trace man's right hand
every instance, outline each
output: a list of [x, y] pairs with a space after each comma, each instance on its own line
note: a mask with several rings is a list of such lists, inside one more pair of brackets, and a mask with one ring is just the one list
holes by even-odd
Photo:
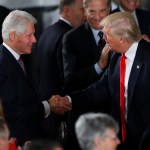
[[103, 49], [101, 53], [101, 54], [98, 64], [99, 66], [102, 70], [107, 67], [107, 66], [109, 62], [110, 56], [109, 58], [111, 50], [109, 45], [107, 44], [106, 44]]
[[62, 97], [58, 95], [53, 95], [48, 101], [50, 105], [50, 108], [51, 112], [62, 115], [63, 114], [70, 110], [71, 108], [71, 104], [67, 98], [66, 97]]

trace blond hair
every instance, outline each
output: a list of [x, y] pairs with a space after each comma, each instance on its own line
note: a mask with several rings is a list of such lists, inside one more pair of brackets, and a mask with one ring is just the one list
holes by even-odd
[[109, 28], [113, 33], [115, 33], [116, 36], [120, 36], [126, 39], [129, 43], [133, 43], [133, 42], [141, 40], [142, 36], [139, 28], [135, 20], [132, 15], [126, 12], [117, 12], [119, 13], [115, 13], [110, 15], [106, 17], [101, 21], [100, 25], [103, 27]]

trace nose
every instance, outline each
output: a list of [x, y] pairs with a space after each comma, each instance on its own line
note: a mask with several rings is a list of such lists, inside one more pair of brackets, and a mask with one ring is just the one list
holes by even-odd
[[95, 17], [96, 20], [100, 20], [101, 16], [102, 15], [98, 12], [96, 12], [94, 17]]
[[35, 43], [36, 43], [37, 40], [36, 39], [34, 35], [32, 37], [32, 42]]

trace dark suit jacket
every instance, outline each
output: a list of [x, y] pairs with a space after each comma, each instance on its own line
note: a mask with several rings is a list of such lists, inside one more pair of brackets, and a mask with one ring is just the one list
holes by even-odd
[[67, 92], [68, 93], [72, 91], [73, 91], [85, 88], [86, 87], [92, 83], [98, 80], [100, 77], [96, 72], [94, 68], [94, 64], [98, 61], [100, 57], [100, 53], [98, 51], [97, 46], [90, 26], [86, 23], [77, 28], [65, 34], [63, 41], [63, 52], [64, 72], [64, 87]]
[[[130, 140], [129, 148], [127, 149], [130, 149], [132, 144], [134, 147], [136, 150], [140, 140], [140, 139], [143, 133], [150, 123], [150, 119], [146, 117], [150, 115], [150, 99], [149, 101], [150, 95], [150, 44], [146, 42], [143, 40], [141, 40], [138, 46], [136, 54], [131, 71], [128, 84], [128, 104], [127, 125], [128, 131], [127, 136]], [[86, 89], [76, 93], [72, 94], [71, 93], [72, 103], [72, 111], [76, 110], [80, 107], [86, 108], [90, 109], [96, 105], [102, 107], [102, 102], [107, 101], [108, 103], [108, 107], [110, 111], [110, 113], [117, 121], [120, 125], [119, 97], [120, 90], [119, 83], [119, 68], [120, 54], [115, 53], [112, 58], [110, 64], [110, 65], [104, 74], [100, 81], [96, 82], [98, 83], [92, 85]]]
[[[63, 42], [63, 50], [64, 74], [64, 89], [67, 94], [73, 91], [85, 88], [86, 87], [92, 83], [100, 79], [101, 75], [98, 75], [96, 71], [95, 72], [94, 64], [98, 62], [100, 58], [100, 54], [91, 29], [87, 22], [77, 28], [70, 31], [64, 35]], [[70, 149], [74, 150], [79, 149], [79, 147], [75, 138], [74, 127], [75, 122], [78, 117], [83, 113], [84, 113], [90, 110], [85, 108], [84, 108], [79, 106], [76, 112], [70, 112], [69, 115], [69, 132], [68, 134], [70, 142]], [[96, 107], [91, 109], [94, 110], [94, 111], [98, 109]]]
[[[150, 12], [144, 10], [138, 9], [135, 10], [138, 21], [139, 27], [142, 34], [146, 34], [147, 35], [150, 37], [150, 18], [149, 20], [150, 16]], [[118, 8], [114, 10], [113, 9], [112, 13], [119, 12], [120, 12], [120, 9]]]
[[[51, 95], [56, 94], [63, 94], [62, 90], [63, 84], [63, 71], [62, 52], [62, 39], [64, 34], [73, 28], [70, 25], [65, 22], [61, 20], [58, 20], [55, 24], [50, 26], [44, 31], [39, 40], [38, 45], [38, 59], [39, 79], [39, 92], [41, 99], [46, 99], [50, 97]], [[54, 114], [51, 114], [48, 118], [44, 119], [44, 127], [49, 136], [55, 137], [56, 136], [57, 138], [58, 129], [60, 125], [60, 117]]]
[[2, 98], [2, 102], [4, 107], [4, 112], [10, 131], [11, 137], [16, 137], [17, 139], [18, 144], [21, 145], [27, 140], [32, 140], [33, 138], [37, 138], [41, 137], [41, 124], [44, 117], [44, 109], [43, 104], [39, 101], [36, 93], [29, 78], [24, 73], [22, 69], [19, 64], [11, 53], [2, 45], [0, 47], [0, 97]]
[[63, 82], [63, 74], [62, 55], [62, 38], [64, 34], [68, 31], [72, 29], [72, 27], [68, 24], [61, 20], [60, 20], [54, 24], [55, 25], [50, 26], [44, 31], [39, 40], [38, 45], [38, 54], [39, 74], [39, 89], [41, 97], [47, 98], [48, 97], [54, 94], [58, 94], [61, 91]]

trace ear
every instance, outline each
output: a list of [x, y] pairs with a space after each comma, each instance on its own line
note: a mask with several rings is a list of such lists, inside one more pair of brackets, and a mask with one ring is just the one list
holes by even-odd
[[94, 141], [93, 143], [95, 143], [93, 145], [95, 149], [101, 149], [102, 145], [102, 141], [103, 142], [101, 138], [97, 136]]
[[14, 41], [15, 40], [15, 36], [16, 36], [15, 32], [10, 32], [9, 35], [11, 41]]
[[71, 8], [68, 6], [66, 6], [62, 9], [64, 9], [63, 12], [65, 15], [65, 16], [69, 17], [71, 15], [70, 11], [71, 13]]
[[124, 39], [126, 38], [120, 37], [120, 43], [124, 44], [126, 40]]

